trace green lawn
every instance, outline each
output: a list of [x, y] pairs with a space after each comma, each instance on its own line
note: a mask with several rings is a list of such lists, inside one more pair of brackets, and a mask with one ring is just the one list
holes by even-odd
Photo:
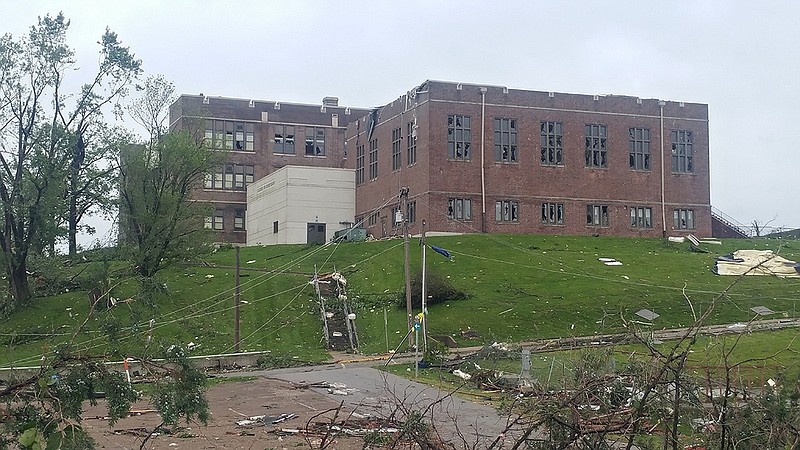
[[[725, 240], [722, 246], [708, 246], [708, 254], [688, 252], [688, 244], [666, 243], [659, 239], [517, 235], [465, 235], [428, 238], [428, 243], [448, 249], [454, 257], [452, 262], [433, 252], [428, 253], [428, 270], [446, 276], [454, 286], [470, 294], [469, 299], [429, 307], [429, 334], [450, 334], [463, 345], [624, 331], [623, 320], [635, 319], [634, 312], [646, 307], [662, 315], [655, 322], [656, 327], [686, 326], [693, 320], [685, 292], [697, 312], [705, 311], [712, 300], [736, 279], [711, 274], [715, 256], [746, 248], [771, 249], [790, 259], [800, 260], [800, 242], [793, 240]], [[384, 309], [388, 314], [388, 344], [393, 349], [405, 333], [405, 310], [394, 303], [403, 288], [403, 241], [393, 240], [321, 246], [288, 245], [241, 248], [242, 273], [241, 344], [242, 351], [266, 350], [312, 362], [326, 359], [314, 288], [309, 282], [312, 272], [341, 271], [347, 278], [348, 295], [355, 308], [362, 352], [385, 353], [387, 334], [384, 327]], [[164, 271], [162, 278], [167, 291], [154, 313], [142, 315], [134, 305], [122, 302], [109, 312], [98, 312], [76, 339], [83, 347], [101, 350], [107, 347], [101, 328], [117, 330], [126, 352], [137, 355], [146, 341], [150, 318], [154, 319], [154, 341], [197, 343], [196, 355], [232, 351], [233, 336], [234, 250], [226, 249], [209, 256], [204, 266], [178, 267]], [[71, 292], [35, 300], [33, 306], [15, 313], [0, 326], [0, 366], [36, 364], [42, 354], [72, 335], [85, 318], [89, 306], [85, 292]], [[752, 318], [751, 306], [764, 305], [779, 313], [776, 317], [795, 317], [800, 291], [800, 280], [745, 276], [720, 301], [710, 319], [711, 323], [743, 322]], [[412, 271], [420, 270], [420, 249], [415, 238], [411, 246]], [[114, 294], [123, 300], [133, 294], [133, 282], [126, 282]], [[481, 334], [479, 340], [463, 340], [461, 333], [469, 328]], [[623, 262], [623, 266], [604, 266], [598, 257], [611, 257]], [[129, 326], [134, 316], [137, 327]]]

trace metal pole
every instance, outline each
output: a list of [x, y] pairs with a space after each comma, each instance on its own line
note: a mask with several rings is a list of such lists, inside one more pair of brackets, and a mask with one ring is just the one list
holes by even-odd
[[[404, 262], [406, 295], [407, 319], [409, 329], [413, 328], [413, 316], [411, 294], [411, 279], [410, 272], [409, 249], [409, 237], [408, 222], [404, 213], [407, 211], [407, 204], [409, 189], [407, 186], [400, 189], [401, 207], [401, 211], [403, 215], [404, 254]], [[413, 336], [409, 336], [409, 350], [414, 344], [414, 340]]]
[[[419, 370], [419, 347], [418, 345], [414, 347], [415, 351], [415, 378], [419, 377], [418, 376]], [[415, 333], [414, 333], [416, 340], [416, 342], [419, 342], [418, 335], [418, 331], [415, 326]]]
[[384, 305], [384, 320], [385, 334], [386, 342], [387, 354], [390, 350], [389, 346], [388, 327], [388, 318], [387, 309]]
[[662, 218], [662, 238], [666, 238], [667, 232], [665, 198], [665, 171], [666, 169], [664, 165], [664, 108], [665, 102], [662, 100], [659, 101], [660, 113], [660, 170], [660, 198]]
[[235, 314], [234, 335], [234, 352], [237, 353], [240, 351], [240, 248], [238, 245], [235, 250], [235, 263], [236, 267], [235, 272], [235, 289], [234, 300], [235, 306], [234, 310]]
[[421, 324], [423, 335], [423, 353], [427, 352], [427, 314], [426, 301], [427, 297], [426, 280], [426, 247], [425, 236], [426, 222], [423, 218], [422, 223], [421, 234], [422, 256], [422, 275], [421, 292], [422, 324]]

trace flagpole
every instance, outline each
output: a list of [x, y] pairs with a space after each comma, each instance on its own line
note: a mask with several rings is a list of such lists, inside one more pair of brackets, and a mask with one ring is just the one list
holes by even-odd
[[424, 355], [427, 351], [427, 316], [426, 301], [427, 297], [426, 280], [426, 245], [425, 240], [426, 222], [423, 218], [422, 222], [421, 233], [422, 255], [422, 272], [421, 301], [422, 313], [423, 351]]

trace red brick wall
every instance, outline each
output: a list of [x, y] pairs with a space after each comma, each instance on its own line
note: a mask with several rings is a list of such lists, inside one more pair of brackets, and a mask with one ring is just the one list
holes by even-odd
[[[657, 100], [630, 97], [581, 95], [511, 90], [506, 93], [501, 87], [489, 87], [486, 94], [485, 137], [486, 232], [495, 233], [536, 233], [662, 236], [660, 195], [661, 178], [660, 141], [664, 140], [666, 230], [668, 234], [694, 233], [703, 236], [711, 234], [707, 105], [669, 102], [664, 105], [664, 136], [660, 136], [660, 108]], [[404, 118], [416, 113], [418, 126], [418, 165], [408, 168], [405, 164], [405, 144], [403, 148], [403, 169], [391, 173], [391, 130], [399, 125], [403, 101], [396, 101], [382, 109], [380, 122], [374, 133], [379, 141], [379, 177], [357, 188], [357, 216], [397, 195], [400, 186], [410, 186], [411, 201], [418, 196], [417, 223], [426, 218], [429, 231], [481, 231], [481, 177], [480, 156], [481, 100], [479, 86], [465, 84], [460, 91], [451, 83], [428, 82], [426, 94], [416, 96], [419, 104], [415, 110], [403, 112]], [[472, 156], [470, 161], [447, 160], [447, 118], [451, 113], [471, 116]], [[558, 167], [542, 166], [540, 162], [540, 121], [562, 121], [564, 165]], [[512, 118], [517, 120], [518, 158], [516, 163], [494, 162], [494, 118]], [[608, 133], [608, 168], [585, 168], [584, 125], [596, 123], [606, 125]], [[671, 170], [671, 133], [672, 129], [693, 131], [694, 141], [694, 174], [673, 174]], [[650, 171], [634, 171], [629, 168], [628, 127], [650, 128]], [[473, 220], [467, 224], [447, 220], [448, 197], [472, 198]], [[563, 203], [565, 207], [565, 225], [549, 226], [541, 224], [541, 204], [545, 201]], [[519, 201], [519, 221], [515, 223], [495, 222], [494, 201], [505, 199]], [[594, 227], [586, 225], [586, 204], [609, 205], [609, 227]], [[653, 214], [652, 229], [631, 228], [628, 208], [632, 206], [651, 207]], [[695, 230], [672, 230], [672, 210], [677, 207], [695, 210]], [[355, 168], [355, 140], [360, 139], [368, 153], [365, 121], [360, 124], [361, 134], [356, 138], [354, 126], [347, 130]], [[380, 223], [371, 233], [380, 237]], [[381, 214], [387, 217], [391, 204]]]

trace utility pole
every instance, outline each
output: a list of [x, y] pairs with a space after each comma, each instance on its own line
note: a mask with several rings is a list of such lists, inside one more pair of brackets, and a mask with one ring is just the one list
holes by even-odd
[[[409, 188], [407, 187], [402, 187], [399, 194], [401, 202], [401, 213], [403, 224], [404, 250], [405, 291], [406, 295], [407, 317], [407, 323], [409, 332], [413, 327], [413, 316], [411, 294], [410, 261], [409, 260], [409, 236], [408, 221], [406, 216]], [[415, 344], [413, 335], [409, 335], [409, 349], [411, 349]]]
[[421, 295], [422, 321], [421, 325], [423, 338], [423, 353], [427, 353], [427, 315], [426, 302], [427, 298], [426, 273], [426, 244], [425, 240], [426, 222], [423, 218], [421, 229], [421, 238], [420, 243], [422, 247], [422, 276]]
[[235, 254], [235, 277], [234, 310], [235, 314], [234, 335], [234, 352], [237, 353], [240, 351], [240, 247], [236, 245]]

